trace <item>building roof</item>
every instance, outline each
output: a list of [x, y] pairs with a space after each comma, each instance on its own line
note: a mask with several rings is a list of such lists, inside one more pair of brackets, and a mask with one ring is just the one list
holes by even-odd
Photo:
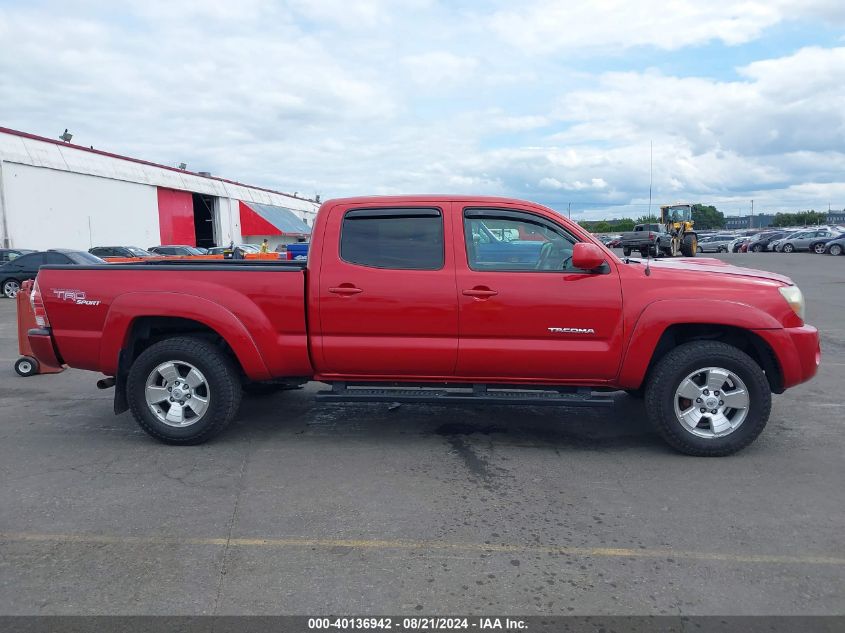
[[225, 178], [194, 172], [135, 158], [125, 156], [44, 137], [0, 126], [0, 157], [3, 161], [48, 168], [176, 189], [260, 203], [281, 205], [307, 213], [315, 213], [318, 205], [315, 201], [272, 189], [245, 184]]

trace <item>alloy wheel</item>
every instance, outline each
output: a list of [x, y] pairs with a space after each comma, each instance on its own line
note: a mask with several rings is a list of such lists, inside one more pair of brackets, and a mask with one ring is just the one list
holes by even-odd
[[199, 421], [208, 409], [211, 392], [205, 376], [195, 367], [189, 363], [177, 360], [171, 360], [157, 366], [149, 375], [146, 382], [145, 394], [146, 404], [160, 422], [173, 427], [187, 427]]
[[675, 392], [674, 403], [675, 414], [687, 432], [702, 438], [709, 439], [725, 437], [738, 429], [748, 414], [750, 403], [749, 392], [744, 382], [732, 371], [717, 367], [704, 367], [689, 374], [680, 383]]

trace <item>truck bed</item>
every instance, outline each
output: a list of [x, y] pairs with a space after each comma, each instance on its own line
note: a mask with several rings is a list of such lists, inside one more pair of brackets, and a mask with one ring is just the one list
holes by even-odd
[[46, 266], [41, 268], [38, 281], [47, 312], [51, 319], [59, 357], [70, 366], [113, 374], [117, 371], [118, 356], [137, 328], [161, 328], [161, 323], [177, 314], [182, 319], [192, 319], [225, 337], [241, 359], [245, 374], [255, 381], [284, 375], [310, 375], [312, 371], [307, 346], [305, 298], [305, 261], [232, 260], [186, 261], [165, 260], [138, 263], [83, 266]]

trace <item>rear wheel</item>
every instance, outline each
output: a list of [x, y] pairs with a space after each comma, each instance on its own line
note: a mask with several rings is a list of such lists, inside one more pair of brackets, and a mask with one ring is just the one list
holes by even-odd
[[660, 360], [654, 369], [646, 389], [646, 407], [649, 417], [664, 440], [678, 451], [694, 456], [723, 456], [737, 452], [755, 440], [766, 426], [771, 408], [771, 391], [765, 375], [759, 365], [745, 353], [734, 347], [717, 341], [694, 341], [677, 347]]
[[698, 251], [697, 237], [692, 234], [685, 234], [681, 243], [681, 252], [686, 257], [694, 257]]
[[825, 243], [821, 242], [823, 243], [816, 243], [813, 247], [813, 252], [817, 254], [823, 254], [825, 251]]
[[843, 248], [840, 244], [835, 244], [830, 246], [829, 253], [832, 255], [842, 255], [843, 253]]
[[237, 413], [241, 398], [241, 387], [238, 373], [231, 359], [216, 346], [206, 340], [190, 337], [177, 337], [158, 342], [146, 349], [131, 366], [127, 380], [127, 395], [131, 411], [139, 426], [151, 436], [163, 442], [173, 444], [198, 444], [206, 441], [224, 429]]
[[4, 296], [8, 298], [15, 298], [20, 290], [20, 284], [17, 280], [13, 279], [6, 279], [2, 284], [2, 291]]
[[631, 249], [627, 247], [623, 247], [623, 254], [626, 258], [627, 257], [631, 255]]

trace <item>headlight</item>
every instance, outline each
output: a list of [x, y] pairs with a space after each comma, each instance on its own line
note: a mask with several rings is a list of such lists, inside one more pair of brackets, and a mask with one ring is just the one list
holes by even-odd
[[803, 321], [805, 314], [805, 303], [803, 293], [796, 285], [778, 287], [781, 294], [799, 318]]

